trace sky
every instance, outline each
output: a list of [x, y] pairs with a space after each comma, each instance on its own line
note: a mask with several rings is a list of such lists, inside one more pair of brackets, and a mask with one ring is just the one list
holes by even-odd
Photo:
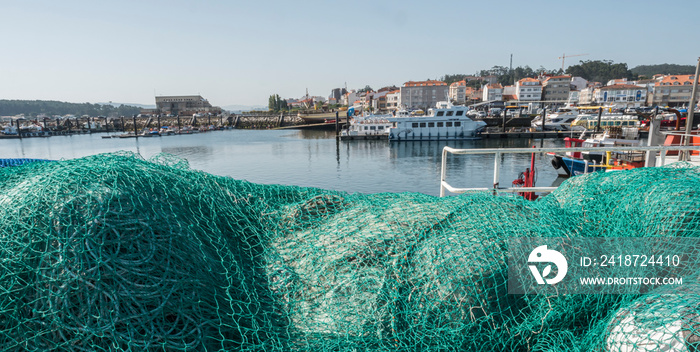
[[154, 105], [155, 95], [202, 95], [214, 105], [267, 105], [269, 95], [278, 94], [283, 98], [299, 98], [307, 93], [327, 97], [333, 88], [359, 89], [368, 85], [375, 89], [414, 80], [437, 79], [446, 74], [472, 74], [496, 65], [509, 66], [511, 53], [514, 66], [561, 68], [561, 55], [588, 54], [565, 59], [566, 66], [585, 60], [609, 60], [627, 63], [630, 68], [640, 65], [669, 63], [695, 65], [700, 54], [700, 22], [687, 14], [698, 14], [700, 0], [664, 1], [564, 1], [523, 0], [475, 1], [332, 1], [316, 0], [294, 1], [190, 1], [178, 0], [156, 1], [0, 0], [0, 99], [53, 100], [82, 103], [118, 102]]

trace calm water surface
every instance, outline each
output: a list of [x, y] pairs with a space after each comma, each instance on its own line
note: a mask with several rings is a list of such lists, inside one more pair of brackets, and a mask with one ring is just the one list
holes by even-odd
[[[139, 153], [145, 158], [161, 153], [170, 153], [188, 160], [192, 168], [215, 174], [258, 183], [307, 186], [361, 193], [394, 192], [418, 192], [433, 195], [439, 195], [441, 152], [445, 145], [457, 148], [481, 148], [545, 146], [559, 147], [564, 145], [561, 140], [489, 139], [470, 141], [397, 142], [379, 141], [336, 141], [332, 131], [227, 130], [196, 134], [133, 139], [102, 139], [100, 134], [0, 140], [0, 158], [26, 158], [69, 159], [124, 150]], [[492, 187], [494, 155], [450, 155], [448, 159], [447, 181], [455, 187]], [[529, 167], [530, 154], [503, 156], [500, 180], [501, 186], [509, 186], [519, 173]], [[549, 158], [538, 156], [536, 164], [538, 186], [549, 186], [562, 181], [550, 164]]]

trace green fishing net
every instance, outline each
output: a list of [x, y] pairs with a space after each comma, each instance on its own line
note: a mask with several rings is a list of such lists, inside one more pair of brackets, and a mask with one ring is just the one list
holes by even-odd
[[49, 163], [32, 163], [20, 167], [0, 168], [0, 346], [3, 350], [106, 351], [566, 351], [696, 350], [700, 340], [700, 287], [688, 286], [680, 292], [659, 291], [643, 295], [508, 295], [506, 239], [519, 236], [700, 237], [700, 170], [686, 165], [586, 175], [572, 178], [551, 194], [532, 203], [519, 197], [477, 194], [440, 198], [419, 194], [353, 194], [293, 186], [261, 185], [191, 170], [184, 160], [162, 154], [148, 161], [127, 152]]

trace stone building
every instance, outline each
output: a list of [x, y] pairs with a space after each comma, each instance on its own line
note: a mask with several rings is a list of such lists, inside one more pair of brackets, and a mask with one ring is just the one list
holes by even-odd
[[192, 115], [198, 113], [205, 113], [220, 114], [223, 110], [219, 107], [212, 106], [206, 99], [199, 95], [194, 95], [190, 96], [155, 96], [156, 104], [156, 110], [161, 114], [184, 115]]

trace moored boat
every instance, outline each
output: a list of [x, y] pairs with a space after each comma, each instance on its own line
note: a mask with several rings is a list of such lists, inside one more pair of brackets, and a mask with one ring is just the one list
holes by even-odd
[[341, 140], [366, 139], [388, 139], [389, 131], [394, 124], [387, 119], [393, 115], [388, 114], [386, 115], [378, 115], [358, 116], [351, 118], [348, 127], [342, 131], [340, 136]]
[[482, 121], [475, 121], [467, 116], [468, 107], [462, 106], [455, 106], [448, 102], [438, 102], [434, 108], [429, 109], [427, 115], [417, 116], [399, 116], [386, 118], [393, 124], [389, 131], [389, 140], [394, 141], [449, 140], [478, 139], [478, 133], [486, 127], [486, 123]]
[[638, 138], [638, 128], [632, 127], [618, 128], [609, 128], [602, 133], [587, 139], [567, 137], [564, 139], [566, 148], [587, 147], [601, 147], [601, 151], [575, 152], [568, 152], [560, 154], [554, 153], [550, 153], [552, 160], [551, 162], [554, 169], [561, 169], [567, 177], [593, 172], [621, 169], [628, 169], [643, 166], [644, 162], [644, 152], [638, 152], [614, 153], [605, 152], [603, 147], [630, 146], [640, 146], [641, 142]]

